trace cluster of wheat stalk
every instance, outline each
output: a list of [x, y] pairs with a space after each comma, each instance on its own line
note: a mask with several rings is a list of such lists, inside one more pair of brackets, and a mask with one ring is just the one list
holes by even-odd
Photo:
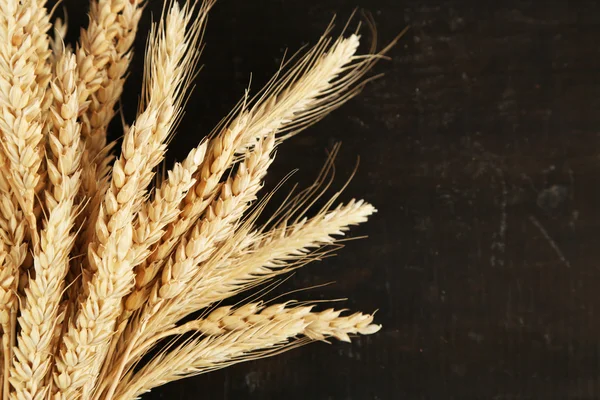
[[177, 128], [199, 59], [203, 32], [213, 0], [183, 5], [168, 1], [159, 20], [151, 29], [145, 54], [144, 80], [137, 115], [131, 124], [123, 123], [121, 148], [107, 141], [107, 130], [113, 118], [132, 56], [131, 49], [145, 0], [91, 0], [88, 23], [74, 46], [63, 43], [67, 27], [57, 17], [53, 23], [44, 0], [0, 0], [0, 247], [0, 302], [2, 399], [132, 399], [164, 383], [275, 353], [306, 342], [334, 338], [348, 342], [351, 334], [371, 334], [379, 330], [371, 315], [332, 309], [317, 311], [314, 303], [254, 301], [225, 307], [223, 301], [328, 254], [349, 226], [363, 222], [376, 210], [362, 200], [335, 205], [338, 192], [311, 216], [306, 216], [331, 175], [331, 160], [313, 186], [288, 196], [265, 223], [256, 221], [270, 195], [256, 198], [279, 143], [316, 121], [355, 95], [365, 82], [365, 74], [383, 53], [358, 55], [359, 37], [356, 33], [330, 39], [328, 30], [314, 47], [289, 59], [261, 91], [251, 97], [246, 92], [236, 108], [181, 161], [159, 175], [168, 142]]

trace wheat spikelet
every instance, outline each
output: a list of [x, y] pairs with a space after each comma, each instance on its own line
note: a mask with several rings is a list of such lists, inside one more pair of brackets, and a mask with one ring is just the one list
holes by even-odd
[[350, 341], [349, 334], [359, 333], [365, 335], [376, 333], [380, 329], [379, 325], [372, 324], [373, 315], [358, 313], [347, 316], [340, 316], [342, 311], [331, 309], [320, 312], [312, 312], [312, 306], [304, 306], [287, 308], [287, 304], [277, 304], [267, 307], [257, 304], [248, 304], [233, 312], [230, 307], [219, 308], [203, 319], [189, 323], [182, 331], [197, 330], [208, 337], [192, 340], [168, 352], [161, 353], [139, 371], [131, 374], [124, 383], [122, 392], [118, 393], [118, 397], [124, 399], [132, 399], [156, 386], [186, 377], [203, 373], [241, 362], [275, 354], [283, 348], [290, 345], [302, 335], [311, 340], [324, 340], [330, 336], [343, 341]]
[[55, 64], [58, 59], [62, 54], [64, 50], [72, 51], [72, 47], [64, 43], [65, 38], [67, 34], [68, 29], [68, 25], [65, 16], [65, 21], [57, 17], [54, 21], [53, 25], [54, 35], [50, 39], [50, 45], [51, 53], [49, 58], [51, 66]]

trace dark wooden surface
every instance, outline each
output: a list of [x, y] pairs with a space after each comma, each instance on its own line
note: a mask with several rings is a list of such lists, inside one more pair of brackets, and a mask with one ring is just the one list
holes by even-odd
[[[282, 292], [334, 281], [326, 287], [291, 296], [305, 298], [350, 298], [337, 306], [377, 312], [377, 320], [385, 326], [377, 335], [357, 339], [351, 344], [313, 344], [270, 359], [246, 363], [156, 389], [144, 399], [354, 399], [592, 399], [600, 397], [600, 233], [599, 188], [600, 166], [600, 1], [389, 0], [221, 0], [209, 20], [202, 72], [169, 157], [180, 158], [225, 115], [241, 96], [251, 74], [256, 89], [274, 73], [286, 47], [293, 50], [308, 42], [314, 43], [336, 11], [341, 26], [356, 5], [371, 12], [378, 26], [380, 44], [390, 40], [408, 24], [412, 28], [391, 53], [392, 61], [380, 63], [376, 70], [387, 75], [367, 87], [363, 94], [318, 124], [281, 146], [269, 180], [271, 187], [292, 168], [301, 168], [293, 178], [307, 185], [322, 165], [326, 151], [337, 141], [344, 142], [337, 163], [340, 185], [361, 156], [360, 169], [343, 197], [362, 197], [376, 205], [380, 213], [351, 234], [370, 237], [349, 243], [336, 257], [304, 268], [282, 286]], [[134, 115], [139, 87], [144, 36], [139, 38], [134, 73], [128, 83], [123, 105], [129, 120]], [[85, 21], [85, 10], [74, 0], [64, 2], [71, 11], [71, 21]], [[153, 0], [143, 19], [142, 32], [149, 27], [150, 11], [158, 15], [162, 2]]]

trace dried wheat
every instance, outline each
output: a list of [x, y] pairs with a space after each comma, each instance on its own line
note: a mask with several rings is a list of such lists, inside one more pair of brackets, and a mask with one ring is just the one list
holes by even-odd
[[270, 305], [252, 302], [238, 306], [220, 306], [223, 301], [341, 248], [340, 238], [350, 226], [364, 222], [376, 209], [361, 200], [334, 207], [341, 192], [335, 193], [311, 218], [307, 217], [331, 183], [336, 147], [315, 184], [296, 195], [289, 193], [279, 208], [259, 224], [259, 217], [275, 191], [256, 201], [278, 144], [320, 119], [358, 93], [366, 81], [365, 74], [385, 52], [358, 55], [359, 33], [331, 38], [332, 25], [306, 54], [292, 56], [263, 88], [251, 97], [249, 89], [232, 112], [180, 162], [159, 179], [155, 176], [183, 113], [198, 63], [207, 16], [216, 0], [191, 0], [186, 6], [175, 0], [166, 1], [160, 21], [152, 25], [145, 54], [143, 83], [135, 122], [123, 125], [123, 143], [114, 156], [107, 135], [132, 57], [132, 46], [146, 0], [90, 0], [89, 22], [73, 51], [65, 42], [66, 23], [56, 18], [52, 38], [47, 34], [52, 26], [45, 0], [0, 0], [0, 169], [7, 172], [0, 174], [0, 352], [1, 400], [95, 400], [132, 399], [160, 384], [274, 354], [312, 341], [333, 338], [348, 342], [351, 334], [370, 334], [379, 330], [371, 315], [358, 313], [345, 316], [333, 309], [314, 313], [312, 305], [292, 302]]
[[[181, 296], [198, 273], [202, 273], [202, 263], [212, 255], [220, 242], [229, 238], [238, 220], [256, 195], [261, 186], [261, 182], [272, 160], [271, 153], [275, 144], [274, 136], [270, 136], [256, 143], [239, 166], [236, 174], [225, 182], [220, 195], [209, 208], [205, 218], [198, 223], [188, 238], [182, 240], [173, 256], [167, 262], [162, 273], [161, 279], [155, 283], [148, 302], [141, 311], [140, 315], [129, 329], [130, 334], [123, 337], [128, 341], [122, 345], [123, 351], [117, 351], [122, 360], [118, 363], [117, 371], [124, 368], [129, 362], [128, 355], [135, 346], [138, 340], [143, 334], [148, 321], [159, 311], [162, 304], [170, 299]], [[118, 371], [115, 376], [121, 376]]]

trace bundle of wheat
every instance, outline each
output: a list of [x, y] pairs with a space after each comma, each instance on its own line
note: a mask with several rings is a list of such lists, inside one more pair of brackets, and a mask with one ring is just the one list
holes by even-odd
[[314, 311], [314, 304], [287, 302], [279, 304], [252, 303], [222, 307], [223, 301], [327, 254], [350, 226], [364, 222], [376, 209], [362, 200], [336, 205], [337, 193], [313, 216], [306, 215], [313, 201], [324, 193], [318, 187], [330, 175], [330, 161], [315, 185], [287, 199], [265, 224], [256, 222], [264, 202], [256, 200], [278, 145], [353, 97], [364, 86], [366, 73], [386, 51], [358, 56], [359, 34], [331, 39], [329, 27], [315, 47], [289, 60], [258, 95], [245, 94], [236, 109], [181, 162], [177, 163], [161, 178], [154, 177], [182, 114], [199, 58], [203, 32], [213, 0], [183, 5], [168, 1], [160, 21], [152, 27], [145, 55], [144, 80], [136, 121], [125, 126], [120, 150], [106, 137], [132, 56], [131, 49], [145, 0], [91, 0], [88, 24], [74, 49], [63, 43], [66, 27], [58, 18], [52, 25], [44, 0], [0, 0], [0, 132], [2, 137], [0, 187], [0, 299], [2, 399], [132, 399], [164, 383], [279, 352], [305, 342], [333, 338], [350, 342], [350, 334], [371, 334], [381, 329], [368, 314], [343, 315], [337, 310]]

